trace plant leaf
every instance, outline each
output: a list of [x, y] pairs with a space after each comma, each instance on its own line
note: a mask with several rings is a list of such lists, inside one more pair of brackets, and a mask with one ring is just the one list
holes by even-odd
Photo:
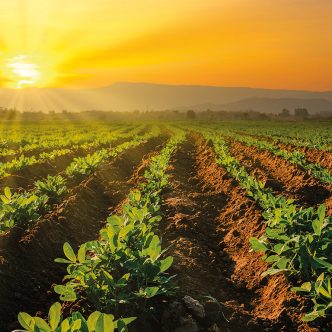
[[50, 326], [52, 330], [55, 330], [59, 324], [60, 323], [61, 313], [61, 306], [59, 302], [55, 302], [50, 308], [48, 317]]
[[26, 329], [26, 330], [30, 332], [31, 331], [33, 332], [34, 330], [35, 322], [33, 317], [32, 317], [28, 314], [24, 312], [20, 312], [18, 315], [18, 320], [22, 327]]
[[267, 246], [261, 241], [254, 237], [251, 237], [249, 241], [253, 250], [255, 251], [262, 252], [266, 252], [264, 251], [268, 250]]
[[101, 313], [96, 323], [95, 332], [113, 332], [115, 327], [114, 324], [114, 320], [113, 322], [114, 317], [111, 315]]
[[76, 262], [76, 256], [72, 248], [68, 242], [65, 242], [63, 246], [63, 250], [66, 257], [72, 262]]
[[160, 271], [161, 272], [163, 272], [170, 268], [170, 266], [171, 266], [173, 262], [173, 257], [171, 256], [169, 256], [163, 260], [161, 260]]

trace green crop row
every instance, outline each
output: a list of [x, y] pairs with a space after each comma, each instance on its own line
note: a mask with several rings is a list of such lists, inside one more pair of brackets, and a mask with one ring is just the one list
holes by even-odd
[[130, 136], [134, 138], [129, 142], [126, 142], [114, 148], [104, 149], [99, 150], [92, 154], [88, 154], [87, 156], [75, 158], [73, 162], [68, 166], [65, 172], [69, 177], [76, 176], [85, 175], [93, 172], [97, 168], [99, 164], [113, 157], [129, 147], [133, 147], [133, 144], [137, 145], [146, 140], [150, 138], [158, 136], [160, 133], [160, 127], [155, 126], [146, 134], [140, 136], [136, 135], [131, 131]]
[[305, 155], [298, 151], [294, 151], [290, 152], [286, 150], [282, 149], [278, 147], [273, 144], [248, 136], [241, 135], [234, 132], [226, 132], [226, 135], [243, 143], [249, 146], [257, 147], [262, 150], [266, 150], [279, 157], [283, 158], [291, 163], [301, 167], [311, 175], [316, 178], [323, 182], [328, 183], [332, 183], [332, 175], [329, 170], [325, 168], [318, 164], [314, 164], [307, 161]]
[[65, 148], [70, 146], [79, 145], [96, 140], [102, 139], [110, 133], [123, 130], [126, 126], [133, 126], [129, 124], [110, 124], [104, 125], [100, 124], [92, 125], [85, 124], [79, 125], [67, 125], [61, 124], [57, 126], [56, 125], [38, 124], [28, 125], [16, 127], [15, 125], [2, 128], [0, 131], [0, 156], [7, 156], [29, 152], [36, 150], [45, 149]]
[[279, 132], [275, 132], [267, 136], [267, 137], [271, 137], [275, 142], [278, 142], [286, 144], [290, 144], [295, 146], [313, 148], [313, 149], [317, 149], [329, 152], [332, 152], [332, 146], [331, 148], [332, 140], [327, 137], [320, 134], [314, 133], [307, 135], [298, 135], [295, 137], [283, 135], [283, 134]]
[[[4, 189], [4, 195], [0, 195], [0, 234], [7, 231], [14, 226], [24, 227], [28, 227], [41, 217], [45, 212], [50, 210], [53, 204], [58, 201], [67, 190], [66, 186], [67, 182], [65, 178], [60, 175], [50, 176], [43, 180], [36, 181], [34, 190], [30, 192], [25, 191], [21, 193], [12, 193], [8, 187]], [[129, 141], [125, 142], [114, 148], [104, 149], [100, 152], [80, 158], [75, 159], [66, 169], [65, 174], [70, 177], [81, 178], [94, 172], [101, 163], [112, 159], [125, 150], [138, 146], [150, 138], [159, 135], [159, 129], [155, 128], [148, 133], [141, 136], [135, 136]]]
[[293, 290], [310, 298], [313, 303], [312, 310], [304, 316], [303, 320], [310, 321], [320, 317], [325, 317], [331, 314], [332, 306], [331, 278], [332, 270], [332, 217], [326, 216], [325, 206], [321, 205], [317, 210], [313, 208], [304, 208], [296, 206], [293, 201], [282, 196], [274, 196], [272, 191], [254, 177], [248, 174], [244, 167], [230, 154], [227, 144], [219, 134], [203, 131], [205, 138], [212, 141], [217, 157], [217, 162], [224, 167], [240, 184], [247, 192], [248, 196], [254, 199], [263, 210], [263, 216], [266, 221], [265, 235], [260, 238], [251, 238], [250, 242], [253, 250], [264, 253], [263, 259], [272, 266], [263, 275], [270, 275], [282, 272], [296, 276], [299, 280], [306, 281], [299, 287], [294, 287]]
[[16, 171], [20, 170], [28, 166], [31, 166], [37, 164], [41, 164], [51, 160], [53, 160], [57, 157], [70, 154], [75, 150], [81, 149], [84, 150], [88, 150], [93, 148], [97, 148], [101, 145], [110, 144], [116, 140], [120, 138], [124, 138], [132, 136], [143, 128], [139, 127], [124, 134], [122, 134], [121, 131], [119, 132], [110, 133], [103, 138], [87, 143], [86, 142], [81, 145], [73, 146], [69, 149], [58, 149], [48, 152], [41, 152], [37, 157], [35, 156], [27, 157], [23, 155], [8, 162], [4, 163], [0, 163], [0, 177], [5, 177]]
[[44, 152], [40, 154], [37, 158], [35, 156], [29, 157], [22, 155], [18, 158], [14, 158], [12, 161], [4, 163], [0, 163], [0, 177], [5, 177], [10, 175], [11, 174], [7, 172], [10, 172], [12, 173], [19, 170], [31, 165], [40, 164], [50, 160], [54, 160], [57, 157], [65, 155], [71, 153], [71, 149], [62, 149], [58, 150], [54, 150], [50, 152]]
[[290, 144], [295, 146], [312, 148], [327, 151], [332, 153], [332, 141], [331, 134], [327, 131], [323, 130], [319, 130], [319, 128], [307, 128], [303, 129], [303, 125], [295, 129], [291, 126], [287, 126], [279, 126], [274, 129], [265, 129], [257, 130], [257, 128], [245, 128], [242, 133], [248, 134], [257, 135], [272, 139], [276, 143]]
[[[184, 133], [178, 132], [169, 141], [166, 146], [158, 155], [153, 157], [144, 175], [145, 181], [136, 189], [129, 192], [128, 201], [122, 207], [122, 214], [110, 216], [107, 220], [106, 225], [100, 232], [100, 239], [82, 244], [76, 253], [67, 242], [63, 246], [65, 258], [57, 258], [57, 262], [67, 264], [67, 274], [64, 279], [67, 282], [63, 285], [56, 285], [54, 289], [56, 293], [60, 294], [60, 300], [72, 302], [81, 298], [93, 312], [86, 320], [81, 313], [73, 313], [69, 318], [63, 318], [61, 314], [61, 306], [58, 302], [52, 305], [47, 322], [41, 318], [33, 317], [26, 313], [20, 313], [18, 317], [19, 321], [26, 331], [37, 332], [41, 331], [60, 332], [74, 331], [91, 332], [113, 331], [116, 329], [123, 332], [128, 330], [126, 326], [133, 321], [135, 317], [122, 318], [122, 313], [130, 311], [147, 310], [151, 299], [157, 296], [171, 294], [174, 290], [172, 283], [173, 276], [169, 276], [166, 272], [172, 264], [173, 260], [172, 256], [166, 256], [166, 250], [161, 248], [161, 240], [153, 231], [155, 224], [160, 221], [161, 190], [168, 184], [166, 170], [171, 157], [177, 146], [184, 138]], [[116, 321], [110, 312], [121, 318]]]
[[300, 147], [305, 147], [332, 152], [332, 137], [331, 124], [328, 122], [302, 122], [298, 123], [294, 122], [257, 121], [219, 121], [214, 123], [203, 122], [199, 123], [199, 127], [204, 127], [209, 129], [222, 130], [230, 130], [245, 135], [251, 135], [255, 137], [265, 137], [266, 139], [270, 139], [277, 143], [291, 144]]

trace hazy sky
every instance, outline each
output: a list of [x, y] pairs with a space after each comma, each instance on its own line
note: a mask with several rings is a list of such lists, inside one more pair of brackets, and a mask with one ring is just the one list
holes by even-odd
[[198, 84], [322, 90], [332, 89], [332, 0], [124, 0], [1, 0], [0, 8], [0, 85], [10, 87], [45, 86], [105, 86], [117, 81], [150, 82], [178, 84]]

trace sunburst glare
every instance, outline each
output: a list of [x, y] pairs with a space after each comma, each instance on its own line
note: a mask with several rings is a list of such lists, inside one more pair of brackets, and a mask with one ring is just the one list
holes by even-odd
[[28, 57], [25, 55], [19, 55], [12, 58], [8, 61], [6, 65], [8, 69], [9, 73], [9, 77], [15, 85], [15, 87], [19, 89], [24, 87], [31, 86], [37, 84], [41, 77], [41, 73], [38, 65], [34, 63], [30, 63]]

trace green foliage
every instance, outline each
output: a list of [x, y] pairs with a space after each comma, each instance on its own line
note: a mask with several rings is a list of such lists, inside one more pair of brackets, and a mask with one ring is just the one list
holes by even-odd
[[[267, 226], [264, 235], [259, 239], [254, 237], [250, 239], [251, 246], [254, 251], [265, 253], [263, 259], [272, 266], [262, 275], [272, 275], [281, 272], [285, 272], [305, 281], [304, 288], [308, 285], [313, 285], [306, 295], [313, 300], [313, 311], [304, 316], [304, 320], [313, 320], [318, 317], [332, 313], [332, 299], [330, 295], [330, 282], [332, 271], [332, 218], [326, 215], [326, 209], [323, 204], [316, 210], [312, 208], [298, 208], [293, 201], [281, 196], [276, 197], [269, 188], [265, 188], [264, 184], [248, 174], [235, 158], [230, 155], [226, 142], [221, 137], [204, 132], [205, 136], [212, 141], [218, 157], [217, 162], [224, 166], [239, 182], [242, 187], [247, 191], [248, 196], [252, 197], [261, 206]], [[298, 292], [304, 292], [299, 288], [293, 288]], [[298, 162], [303, 157], [298, 153]], [[326, 289], [325, 295], [322, 294], [322, 289]]]
[[68, 166], [66, 170], [66, 174], [70, 177], [81, 177], [93, 173], [101, 163], [113, 158], [119, 154], [123, 151], [129, 148], [134, 147], [153, 137], [160, 135], [160, 129], [157, 127], [153, 127], [151, 131], [146, 134], [139, 136], [134, 135], [130, 141], [121, 144], [114, 148], [107, 149], [103, 149], [99, 150], [92, 154], [82, 157], [75, 158], [73, 162]]
[[[39, 219], [40, 215], [50, 209], [51, 205], [45, 203], [55, 203], [67, 192], [66, 183], [66, 179], [59, 175], [57, 176], [49, 176], [43, 180], [35, 181], [35, 189], [31, 192], [16, 193], [12, 194], [8, 188], [10, 195], [10, 199], [4, 195], [0, 207], [0, 233], [5, 231], [16, 225], [24, 227]], [[85, 157], [77, 158], [74, 162], [70, 164], [66, 171], [67, 176], [83, 176], [91, 173], [103, 162], [114, 157], [123, 151], [131, 147], [134, 147], [159, 134], [160, 130], [156, 127], [144, 135], [140, 136], [136, 136], [136, 132], [142, 128], [140, 127], [120, 136], [125, 138], [132, 137], [130, 141], [121, 144], [114, 148], [104, 149], [99, 150], [93, 154]], [[43, 158], [54, 158], [51, 156], [61, 155], [61, 151], [53, 151], [48, 154], [43, 154]], [[40, 162], [33, 157], [28, 159], [24, 157], [19, 159], [23, 162], [30, 159], [34, 163]], [[108, 137], [103, 140], [101, 138], [98, 142], [109, 142], [110, 138]], [[112, 141], [116, 136], [112, 135]]]
[[28, 332], [75, 332], [73, 331], [82, 332], [112, 332], [114, 331], [125, 332], [129, 331], [127, 327], [131, 322], [135, 320], [135, 317], [125, 318], [114, 320], [114, 315], [102, 313], [98, 311], [92, 312], [86, 320], [80, 312], [73, 312], [70, 317], [63, 319], [61, 313], [61, 307], [60, 303], [56, 302], [50, 308], [47, 321], [39, 317], [33, 317], [24, 312], [19, 313], [18, 320], [21, 326]]
[[52, 201], [56, 201], [60, 198], [67, 192], [66, 183], [65, 179], [60, 175], [54, 176], [52, 176], [48, 175], [46, 179], [37, 181], [34, 183], [36, 192], [39, 195], [45, 195], [49, 197]]
[[283, 158], [291, 163], [301, 167], [314, 177], [325, 183], [332, 183], [332, 175], [329, 170], [325, 168], [318, 164], [314, 164], [307, 161], [305, 155], [300, 152], [295, 150], [290, 152], [286, 150], [282, 149], [276, 145], [272, 143], [246, 135], [239, 134], [232, 131], [228, 131], [226, 135], [242, 142], [247, 145], [256, 147], [262, 150], [266, 150], [279, 157]]
[[16, 193], [12, 194], [10, 188], [6, 187], [4, 190], [4, 194], [0, 196], [0, 233], [7, 230], [15, 225], [24, 227], [35, 221], [39, 219], [40, 215], [39, 211], [45, 206], [48, 200], [48, 197], [44, 195], [40, 196], [26, 192], [20, 193]]
[[69, 154], [72, 151], [69, 149], [57, 149], [50, 152], [43, 152], [39, 154], [39, 162], [50, 161], [48, 160], [53, 160], [57, 157], [58, 157]]
[[[168, 276], [167, 271], [172, 266], [173, 258], [165, 255], [165, 250], [162, 250], [160, 238], [153, 231], [153, 227], [161, 218], [159, 214], [160, 204], [160, 193], [167, 184], [166, 169], [171, 156], [179, 142], [184, 139], [184, 133], [180, 132], [172, 138], [158, 156], [152, 158], [149, 169], [145, 173], [146, 182], [142, 183], [139, 188], [131, 191], [127, 203], [123, 205], [123, 214], [110, 216], [105, 227], [101, 230], [99, 240], [87, 242], [81, 245], [76, 253], [69, 243], [64, 243], [63, 248], [65, 258], [57, 258], [56, 262], [68, 264], [64, 285], [56, 285], [54, 289], [62, 301], [74, 301], [79, 298], [83, 298], [96, 310], [86, 320], [81, 313], [76, 312], [63, 320], [61, 313], [61, 305], [57, 303], [53, 304], [49, 312], [48, 322], [38, 317], [33, 317], [23, 312], [18, 315], [19, 322], [26, 331], [50, 331], [54, 332], [73, 331], [93, 332], [112, 331], [128, 331], [127, 325], [131, 323], [135, 318], [122, 318], [115, 321], [114, 316], [108, 313], [113, 311], [117, 313], [120, 305], [137, 306], [156, 296], [172, 294], [174, 287], [171, 283], [173, 276]], [[128, 147], [127, 143], [115, 152]], [[101, 311], [108, 312], [102, 315]], [[135, 140], [138, 145], [140, 140]], [[49, 179], [52, 184], [54, 179]]]
[[23, 168], [34, 164], [37, 163], [37, 158], [36, 160], [35, 156], [30, 157], [26, 157], [22, 154], [21, 156], [10, 161], [5, 163], [0, 163], [0, 176], [2, 177], [7, 176], [10, 174], [7, 172], [14, 172], [19, 170]]
[[74, 159], [74, 160], [69, 166], [66, 170], [66, 174], [69, 176], [85, 175], [93, 173], [97, 168], [102, 161], [106, 159], [107, 153], [107, 149], [103, 149], [98, 151], [93, 154], [89, 154], [85, 157], [79, 157]]
[[305, 296], [311, 298], [314, 304], [312, 311], [306, 314], [303, 318], [303, 320], [308, 322], [316, 319], [320, 317], [326, 317], [327, 313], [331, 312], [332, 308], [332, 303], [331, 280], [331, 276], [327, 276], [323, 273], [318, 276], [316, 280], [309, 282], [305, 282], [299, 287], [293, 287], [292, 290]]
[[[10, 127], [10, 131], [6, 131], [6, 136], [13, 136], [2, 144], [0, 150], [0, 156], [15, 156], [12, 160], [0, 164], [0, 177], [5, 177], [28, 166], [39, 164], [54, 160], [57, 157], [67, 155], [76, 150], [85, 151], [92, 149], [99, 149], [101, 146], [110, 144], [117, 139], [122, 138], [129, 138], [135, 136], [144, 126], [140, 125], [133, 129], [129, 126], [125, 125], [116, 130], [111, 130], [112, 126], [107, 126], [104, 128], [100, 123], [96, 127], [92, 125], [91, 130], [87, 130], [74, 127], [70, 131], [68, 127], [63, 132], [57, 128], [51, 128], [51, 130], [47, 130], [41, 135], [34, 132], [33, 128], [28, 128], [26, 133], [21, 127], [18, 134], [14, 129]], [[31, 152], [42, 149], [48, 150], [27, 158], [24, 153]], [[18, 150], [7, 148], [9, 146], [19, 144]], [[29, 136], [19, 139], [22, 134], [22, 130], [24, 135]], [[40, 131], [40, 124], [37, 129]]]
[[154, 224], [160, 220], [159, 210], [160, 206], [160, 193], [167, 184], [166, 170], [170, 158], [178, 143], [184, 139], [183, 133], [172, 138], [160, 154], [152, 158], [149, 168], [145, 173], [145, 181], [139, 188], [130, 192], [127, 203], [122, 206], [123, 214], [109, 217], [105, 228], [100, 231], [100, 239], [82, 244], [76, 254], [68, 243], [64, 243], [64, 253], [66, 258], [57, 258], [56, 262], [68, 264], [65, 285], [56, 285], [55, 290], [63, 301], [75, 301], [79, 297], [84, 297], [95, 309], [107, 312], [111, 311], [118, 312], [121, 305], [138, 306], [144, 304], [146, 300], [159, 295], [172, 294], [174, 287], [171, 282], [173, 278], [166, 273], [172, 264], [173, 258], [169, 256], [164, 258], [165, 252], [161, 247], [161, 240], [153, 231]]

